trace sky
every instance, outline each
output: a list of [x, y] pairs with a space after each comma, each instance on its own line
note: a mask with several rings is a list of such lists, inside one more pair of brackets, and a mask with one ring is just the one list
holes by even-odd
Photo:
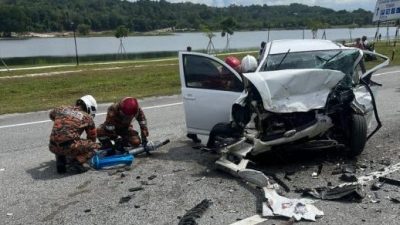
[[287, 5], [293, 3], [299, 3], [312, 6], [319, 6], [329, 8], [336, 10], [342, 10], [342, 9], [350, 11], [360, 8], [371, 11], [375, 11], [374, 10], [376, 4], [376, 0], [166, 0], [173, 3], [182, 2], [189, 2], [205, 4], [212, 6], [222, 7], [232, 5], [230, 4], [245, 5], [257, 4], [264, 5], [262, 4], [273, 5]]

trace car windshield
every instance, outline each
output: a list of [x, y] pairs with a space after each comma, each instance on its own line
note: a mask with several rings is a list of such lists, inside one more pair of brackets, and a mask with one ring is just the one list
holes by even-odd
[[329, 69], [342, 71], [344, 73], [350, 75], [353, 71], [355, 62], [359, 55], [359, 51], [356, 49], [339, 49], [337, 50], [311, 51], [307, 52], [291, 52], [287, 54], [287, 52], [278, 54], [272, 54], [268, 56], [266, 61], [262, 67], [261, 67], [260, 71], [269, 71], [289, 69], [311, 69], [315, 68], [324, 69]]

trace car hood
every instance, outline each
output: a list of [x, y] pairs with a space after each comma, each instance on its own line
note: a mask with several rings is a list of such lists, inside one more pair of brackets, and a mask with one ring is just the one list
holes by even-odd
[[295, 69], [291, 70], [282, 70], [262, 72], [247, 73], [243, 74], [254, 86], [258, 91], [262, 99], [265, 110], [278, 113], [306, 112], [315, 109], [319, 109], [324, 107], [331, 89], [340, 81], [344, 78], [345, 74], [341, 71], [325, 69]]

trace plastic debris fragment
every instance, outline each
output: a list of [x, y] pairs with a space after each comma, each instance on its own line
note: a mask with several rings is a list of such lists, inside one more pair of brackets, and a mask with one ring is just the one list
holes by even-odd
[[263, 216], [267, 217], [271, 216], [271, 211], [274, 216], [282, 216], [290, 218], [294, 217], [296, 221], [303, 219], [312, 221], [316, 221], [316, 217], [320, 217], [324, 215], [323, 211], [320, 210], [313, 205], [312, 206], [313, 201], [305, 199], [290, 199], [279, 195], [275, 190], [268, 188], [263, 188], [264, 193], [267, 200], [266, 204], [263, 204]]

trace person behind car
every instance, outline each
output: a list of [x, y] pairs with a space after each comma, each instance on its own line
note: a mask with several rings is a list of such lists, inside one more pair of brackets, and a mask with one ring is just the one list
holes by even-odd
[[364, 50], [364, 45], [362, 43], [360, 38], [356, 38], [355, 41], [355, 47], [360, 49]]
[[227, 64], [240, 74], [241, 74], [241, 62], [237, 57], [233, 56], [229, 56], [225, 58], [225, 63]]
[[262, 41], [260, 47], [258, 61], [259, 62], [261, 61], [265, 53], [266, 46], [266, 42]]
[[[107, 148], [112, 146], [111, 140], [115, 140], [119, 137], [123, 138], [122, 139], [122, 143], [124, 147], [136, 147], [145, 142], [149, 134], [147, 126], [146, 118], [144, 113], [140, 107], [136, 98], [130, 97], [125, 97], [117, 103], [112, 104], [108, 109], [106, 119], [104, 123], [100, 125], [97, 129], [98, 139], [102, 144], [102, 148]], [[141, 139], [139, 136], [138, 132], [133, 129], [133, 125], [131, 124], [134, 119], [136, 119], [140, 127], [141, 133]]]
[[[76, 101], [75, 106], [61, 106], [50, 111], [49, 115], [50, 119], [54, 122], [50, 137], [49, 150], [56, 155], [57, 168], [57, 172], [62, 173], [66, 172], [67, 159], [71, 160], [71, 164], [80, 172], [86, 171], [89, 167], [86, 163], [93, 155], [96, 150], [101, 146], [96, 143], [96, 128], [93, 119], [97, 109], [97, 101], [90, 95], [85, 95]], [[85, 130], [86, 134], [86, 139], [81, 139], [81, 135]]]
[[241, 69], [243, 73], [253, 72], [257, 70], [258, 64], [257, 60], [254, 56], [250, 55], [248, 55], [244, 57], [241, 62]]

